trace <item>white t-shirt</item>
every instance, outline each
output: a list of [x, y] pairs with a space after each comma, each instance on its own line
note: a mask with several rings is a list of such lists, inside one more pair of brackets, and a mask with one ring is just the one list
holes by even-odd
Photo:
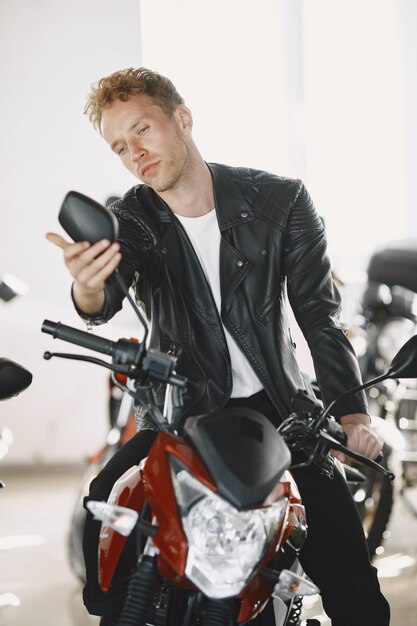
[[[220, 248], [221, 236], [217, 220], [215, 209], [200, 217], [187, 217], [176, 215], [183, 226], [194, 248], [208, 281], [220, 316], [221, 302], [220, 277]], [[246, 358], [237, 345], [235, 341], [223, 326], [230, 355], [233, 381], [232, 397], [247, 397], [260, 391], [263, 387]]]

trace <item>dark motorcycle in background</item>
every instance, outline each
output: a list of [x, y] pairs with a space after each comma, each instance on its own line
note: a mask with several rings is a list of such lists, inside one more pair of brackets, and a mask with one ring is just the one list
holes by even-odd
[[[32, 373], [22, 365], [12, 360], [5, 357], [0, 357], [0, 400], [6, 400], [16, 396], [27, 388], [32, 383]], [[6, 303], [10, 301], [18, 295], [24, 295], [27, 291], [27, 285], [20, 280], [9, 274], [5, 274], [0, 280], [0, 299]], [[11, 430], [5, 426], [0, 426], [0, 459], [6, 455], [13, 440], [13, 436]], [[0, 480], [0, 488], [4, 488], [4, 483]]]
[[[318, 589], [299, 572], [297, 558], [307, 533], [305, 511], [290, 470], [315, 462], [329, 472], [334, 471], [330, 449], [338, 449], [393, 481], [394, 475], [376, 463], [346, 448], [345, 434], [330, 412], [336, 401], [367, 387], [363, 385], [344, 394], [325, 409], [301, 392], [294, 399], [294, 411], [277, 430], [262, 414], [248, 409], [229, 409], [182, 420], [182, 393], [188, 381], [175, 372], [176, 357], [146, 347], [146, 323], [116, 270], [116, 278], [145, 329], [144, 339], [140, 344], [123, 338], [115, 342], [45, 319], [41, 331], [63, 340], [111, 356], [111, 362], [85, 355], [44, 353], [47, 359], [55, 356], [94, 363], [126, 376], [132, 383], [124, 389], [152, 421], [157, 433], [147, 458], [124, 474], [115, 484], [108, 502], [88, 502], [89, 510], [102, 522], [99, 553], [100, 583], [104, 591], [109, 589], [123, 548], [130, 533], [137, 533], [138, 556], [119, 626], [227, 626], [231, 623], [258, 623], [264, 609], [273, 610], [278, 625], [299, 624], [299, 615], [292, 612], [294, 597], [318, 593]], [[71, 191], [64, 202], [61, 222], [73, 239], [97, 240], [105, 237], [115, 240], [117, 224], [112, 223], [113, 217], [86, 197]], [[385, 374], [370, 382], [368, 386], [390, 378], [417, 376], [417, 336], [400, 350]], [[160, 406], [157, 390], [162, 383], [165, 387], [165, 403]], [[82, 230], [89, 214], [91, 239]], [[302, 460], [291, 461], [292, 452], [303, 452]], [[104, 236], [99, 221], [107, 228]]]
[[[0, 400], [7, 400], [16, 396], [27, 388], [32, 383], [32, 373], [20, 364], [5, 357], [0, 357]], [[6, 427], [0, 425], [0, 459], [6, 455], [13, 440], [11, 431]], [[5, 486], [2, 480], [0, 482], [0, 489]]]
[[[355, 348], [364, 382], [384, 372], [393, 357], [401, 346], [417, 332], [417, 241], [400, 241], [384, 245], [373, 252], [368, 262], [366, 283], [362, 293], [358, 314], [353, 324], [350, 339]], [[353, 487], [353, 494], [368, 535], [368, 545], [371, 556], [383, 552], [384, 539], [389, 533], [389, 522], [394, 500], [397, 496], [401, 497], [416, 518], [417, 510], [407, 496], [409, 489], [417, 485], [417, 381], [398, 377], [371, 385], [367, 390], [368, 402], [374, 425], [384, 440], [384, 465], [394, 471], [397, 476], [396, 484], [381, 480], [379, 475], [364, 470], [367, 477], [366, 484]]]

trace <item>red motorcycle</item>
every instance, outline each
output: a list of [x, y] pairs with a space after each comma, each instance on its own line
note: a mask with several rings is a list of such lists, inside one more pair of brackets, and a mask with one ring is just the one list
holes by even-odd
[[[133, 467], [116, 482], [108, 502], [89, 502], [89, 509], [102, 522], [99, 553], [100, 582], [104, 591], [108, 590], [122, 550], [130, 533], [137, 532], [139, 551], [137, 567], [131, 579], [127, 599], [119, 622], [119, 626], [192, 626], [224, 626], [234, 623], [243, 624], [258, 616], [272, 597], [279, 598], [285, 615], [277, 624], [290, 624], [288, 605], [294, 597], [318, 593], [318, 588], [297, 572], [297, 557], [307, 533], [305, 512], [296, 486], [291, 476], [291, 452], [303, 451], [307, 457], [296, 467], [314, 462], [328, 468], [332, 462], [329, 449], [338, 449], [393, 479], [392, 472], [344, 447], [345, 436], [340, 426], [330, 415], [334, 402], [325, 410], [301, 392], [294, 398], [294, 411], [277, 430], [264, 416], [253, 410], [233, 408], [182, 420], [182, 392], [187, 380], [175, 373], [175, 358], [126, 339], [114, 342], [46, 319], [41, 330], [53, 336], [112, 356], [111, 363], [93, 357], [59, 354], [55, 356], [87, 360], [126, 375], [135, 385], [130, 391], [136, 404], [145, 409], [159, 431], [146, 460]], [[417, 377], [417, 339], [415, 335], [400, 351], [385, 374], [376, 379]], [[155, 390], [162, 382], [168, 387], [164, 409], [159, 409]], [[346, 393], [343, 398], [373, 384], [375, 380]], [[55, 354], [45, 353], [45, 359]]]
[[[400, 351], [386, 374], [344, 394], [325, 409], [301, 392], [294, 397], [294, 410], [277, 431], [267, 418], [254, 410], [233, 408], [182, 420], [182, 393], [187, 381], [175, 372], [175, 356], [146, 348], [147, 325], [117, 270], [114, 275], [146, 331], [141, 344], [123, 338], [115, 342], [46, 319], [41, 329], [52, 336], [110, 356], [111, 362], [84, 355], [44, 353], [46, 359], [56, 356], [93, 362], [125, 376], [134, 384], [125, 390], [134, 398], [135, 405], [145, 412], [158, 432], [147, 458], [124, 474], [116, 483], [108, 502], [89, 502], [89, 509], [102, 523], [98, 558], [100, 582], [104, 591], [109, 590], [120, 555], [129, 535], [137, 532], [138, 559], [136, 568], [131, 577], [126, 600], [118, 626], [228, 626], [247, 623], [260, 624], [265, 606], [270, 610], [272, 598], [276, 626], [299, 623], [299, 615], [291, 611], [294, 598], [319, 592], [317, 588], [299, 572], [298, 555], [307, 533], [305, 510], [289, 470], [316, 462], [326, 471], [333, 471], [330, 449], [340, 449], [355, 459], [379, 471], [392, 481], [393, 474], [378, 464], [346, 448], [344, 431], [329, 414], [335, 402], [386, 378], [417, 377], [417, 336], [411, 339]], [[117, 223], [113, 215], [96, 202], [76, 192], [68, 192], [58, 218], [72, 239], [93, 242], [103, 238], [117, 239]], [[162, 383], [166, 388], [164, 407], [160, 407], [156, 395]], [[292, 458], [299, 458], [301, 451], [304, 457], [291, 467]]]

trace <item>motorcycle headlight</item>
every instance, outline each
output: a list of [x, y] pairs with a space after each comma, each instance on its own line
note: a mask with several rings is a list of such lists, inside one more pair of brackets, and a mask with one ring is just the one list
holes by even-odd
[[243, 588], [254, 569], [259, 562], [278, 528], [285, 513], [287, 500], [283, 498], [268, 508], [245, 511], [240, 511], [205, 486], [185, 469], [173, 469], [173, 482], [184, 529], [188, 542], [188, 552], [185, 572], [188, 578], [207, 596], [213, 598], [224, 598], [238, 595]]
[[405, 343], [415, 332], [415, 325], [411, 320], [404, 318], [398, 318], [387, 322], [382, 328], [377, 339], [377, 348], [378, 354], [386, 363], [390, 363], [399, 350]]

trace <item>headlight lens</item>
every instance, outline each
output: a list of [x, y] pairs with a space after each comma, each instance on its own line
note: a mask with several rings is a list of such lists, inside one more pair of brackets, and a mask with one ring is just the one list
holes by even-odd
[[268, 508], [248, 511], [239, 511], [225, 500], [211, 491], [183, 468], [173, 472], [173, 482], [181, 514], [183, 526], [189, 546], [185, 573], [190, 580], [210, 598], [223, 598], [238, 595], [245, 585], [249, 577], [260, 560], [277, 530], [285, 513], [287, 500], [283, 498]]
[[379, 334], [377, 340], [377, 346], [378, 354], [383, 358], [386, 363], [390, 363], [399, 350], [415, 332], [415, 325], [411, 320], [404, 318], [399, 318], [388, 322], [384, 325]]

